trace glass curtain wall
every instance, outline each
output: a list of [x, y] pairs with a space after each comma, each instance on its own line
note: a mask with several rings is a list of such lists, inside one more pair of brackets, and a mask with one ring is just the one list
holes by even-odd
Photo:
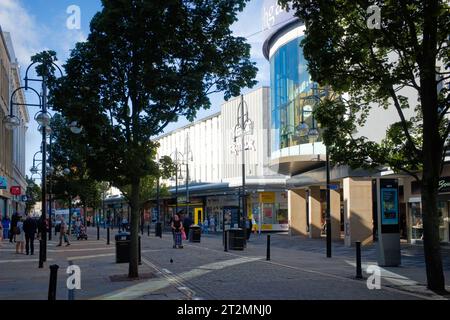
[[311, 82], [309, 74], [307, 70], [307, 63], [303, 55], [303, 51], [300, 46], [303, 36], [291, 41], [279, 48], [275, 54], [271, 57], [271, 94], [272, 138], [272, 152], [277, 151], [281, 149], [297, 145], [321, 141], [321, 137], [313, 141], [307, 135], [301, 136], [298, 129], [301, 123], [306, 123], [309, 128], [318, 128], [317, 124], [312, 117], [312, 112], [317, 100], [317, 85]]

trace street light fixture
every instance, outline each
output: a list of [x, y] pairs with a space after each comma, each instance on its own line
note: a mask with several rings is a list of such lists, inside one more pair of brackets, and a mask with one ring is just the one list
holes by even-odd
[[44, 127], [47, 135], [51, 135], [53, 132], [52, 128], [50, 127], [52, 126], [48, 126], [42, 127], [44, 126], [39, 126], [38, 130], [39, 130], [40, 133], [42, 133]]
[[83, 126], [78, 126], [78, 123], [75, 121], [72, 122], [68, 125], [70, 126], [68, 126], [72, 133], [76, 134], [80, 134], [81, 133], [83, 128], [81, 127]]
[[[243, 95], [241, 95], [241, 101], [238, 106], [237, 115], [237, 123], [234, 130], [234, 142], [236, 143], [237, 139], [241, 137], [241, 150], [236, 149], [236, 155], [241, 151], [242, 162], [242, 192], [241, 197], [242, 201], [242, 206], [241, 213], [244, 232], [244, 242], [247, 238], [246, 220], [247, 220], [246, 188], [246, 182], [245, 159], [245, 151], [250, 149], [249, 145], [245, 145], [245, 135], [253, 135], [253, 121], [249, 117], [249, 113], [248, 106], [244, 99]], [[240, 225], [240, 218], [239, 223]]]
[[30, 168], [30, 172], [33, 174], [37, 174], [39, 170], [38, 169], [36, 166], [32, 166], [34, 167]]
[[[39, 112], [35, 115], [35, 119], [41, 126], [46, 127], [50, 124], [51, 118], [50, 114], [47, 111], [47, 80], [46, 76], [43, 76], [39, 79], [28, 78], [28, 74], [31, 67], [39, 62], [35, 61], [28, 66], [25, 73], [25, 86], [17, 87], [12, 93], [10, 97], [10, 114], [6, 121], [6, 128], [12, 128], [18, 124], [17, 120], [13, 119], [14, 115], [13, 111], [13, 107], [23, 105], [30, 107], [32, 106], [39, 107]], [[46, 165], [47, 147], [46, 140], [47, 134], [46, 130], [42, 130], [42, 176], [42, 215], [41, 217], [44, 228], [47, 214], [47, 206], [46, 195], [47, 191], [46, 186]], [[38, 98], [39, 102], [38, 104], [24, 103], [18, 103], [14, 101], [15, 94], [25, 89], [33, 91]], [[39, 259], [39, 268], [43, 268], [43, 264], [46, 260], [47, 250], [47, 233], [42, 231], [42, 237], [40, 242]], [[29, 81], [34, 82], [41, 82], [42, 95], [35, 89], [29, 86]], [[63, 76], [61, 69], [57, 64], [51, 61], [51, 65], [60, 72], [61, 76]]]
[[51, 120], [51, 116], [48, 112], [40, 111], [35, 115], [35, 119], [40, 126], [44, 126], [46, 127], [50, 125]]
[[[328, 147], [324, 143], [326, 152], [326, 203], [327, 207], [326, 212], [326, 254], [328, 258], [331, 258], [331, 227], [330, 196], [330, 162], [329, 158]], [[312, 127], [310, 130], [308, 125], [304, 121], [304, 113], [309, 112], [313, 112], [313, 109], [311, 105], [304, 105], [302, 112], [302, 122], [300, 126], [307, 132], [307, 136], [315, 141], [319, 138], [320, 134], [318, 129], [316, 127], [314, 117], [312, 120]], [[312, 97], [310, 96], [302, 99], [308, 99], [312, 98], [316, 103], [320, 101], [321, 97], [322, 96], [328, 97], [328, 89], [326, 88], [324, 89], [324, 93], [323, 95], [319, 92], [320, 90], [317, 85], [318, 84], [313, 84], [312, 91]]]
[[20, 120], [17, 116], [13, 115], [9, 115], [4, 118], [4, 124], [7, 130], [12, 130], [19, 126], [20, 124]]

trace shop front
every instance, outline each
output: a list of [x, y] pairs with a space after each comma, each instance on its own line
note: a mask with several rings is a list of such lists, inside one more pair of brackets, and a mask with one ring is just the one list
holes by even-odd
[[11, 217], [11, 210], [10, 206], [8, 206], [9, 201], [8, 185], [8, 179], [5, 177], [0, 175], [0, 219], [1, 219], [7, 216]]
[[[421, 201], [421, 191], [420, 184], [416, 181], [410, 181], [411, 195], [408, 200], [408, 224], [409, 228], [408, 233], [408, 240], [412, 243], [422, 243], [423, 237], [423, 209]], [[450, 176], [445, 176], [440, 178], [439, 183], [439, 193], [437, 203], [439, 215], [439, 238], [442, 243], [450, 243]]]
[[[289, 227], [288, 221], [287, 192], [283, 191], [269, 192], [258, 192], [254, 191], [248, 196], [247, 205], [247, 218], [252, 220], [255, 225], [254, 228], [258, 231], [288, 231]], [[223, 213], [225, 209], [235, 208], [239, 208], [239, 200], [237, 196], [229, 195], [221, 196], [208, 197], [206, 201], [206, 211], [209, 218], [213, 217], [216, 225], [216, 231], [223, 231]]]

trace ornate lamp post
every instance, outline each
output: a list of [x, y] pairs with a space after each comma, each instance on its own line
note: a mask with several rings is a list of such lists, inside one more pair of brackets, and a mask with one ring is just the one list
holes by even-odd
[[250, 145], [246, 145], [245, 140], [245, 136], [253, 134], [253, 121], [249, 117], [248, 106], [244, 99], [243, 95], [241, 95], [241, 100], [237, 112], [237, 123], [234, 129], [234, 143], [236, 144], [238, 138], [241, 138], [241, 150], [236, 147], [234, 151], [237, 155], [241, 151], [242, 162], [242, 176], [241, 199], [242, 207], [240, 210], [240, 214], [243, 222], [244, 236], [245, 240], [247, 237], [246, 223], [247, 217], [246, 188], [245, 154], [245, 150], [250, 150]]
[[[329, 259], [332, 255], [331, 244], [331, 223], [330, 200], [330, 165], [328, 147], [324, 143], [326, 152], [326, 202], [327, 206], [326, 213], [326, 254]], [[311, 106], [307, 111], [304, 106], [302, 110], [302, 122], [299, 126], [299, 133], [303, 136], [307, 136], [314, 141], [318, 139], [320, 134], [313, 117], [312, 121], [312, 129], [307, 125], [304, 120], [304, 113], [313, 111]], [[316, 103], [320, 102], [322, 97], [328, 97], [328, 88], [320, 89], [317, 84], [313, 84], [312, 91], [312, 95], [301, 98], [305, 100], [312, 99]]]
[[[25, 74], [25, 86], [20, 87], [13, 91], [10, 98], [10, 112], [9, 116], [5, 117], [4, 121], [7, 128], [12, 129], [16, 127], [20, 124], [20, 120], [14, 115], [13, 107], [15, 106], [24, 105], [30, 107], [38, 107], [39, 111], [34, 118], [43, 128], [49, 126], [51, 118], [50, 114], [47, 111], [47, 80], [45, 76], [40, 79], [29, 78], [28, 73], [31, 67], [38, 62], [34, 62], [27, 67]], [[45, 224], [47, 214], [46, 191], [46, 177], [47, 173], [46, 170], [47, 160], [46, 162], [47, 147], [46, 140], [47, 134], [47, 130], [42, 130], [42, 164], [42, 220]], [[39, 102], [38, 104], [23, 103], [25, 104], [15, 102], [14, 97], [20, 90], [31, 90], [37, 95]], [[47, 240], [46, 232], [42, 232], [42, 239], [40, 243], [39, 268], [43, 268], [43, 264], [46, 260]], [[36, 90], [28, 86], [30, 81], [33, 82], [40, 82], [42, 92], [41, 94]], [[51, 62], [52, 66], [59, 70], [61, 77], [63, 74], [61, 68], [53, 62]]]

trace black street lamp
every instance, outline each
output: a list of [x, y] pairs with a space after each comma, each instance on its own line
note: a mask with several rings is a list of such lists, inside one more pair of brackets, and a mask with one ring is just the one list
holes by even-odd
[[241, 151], [242, 163], [242, 176], [241, 199], [242, 208], [240, 208], [240, 215], [242, 218], [243, 227], [244, 231], [244, 239], [247, 239], [247, 231], [246, 227], [247, 213], [246, 190], [246, 182], [245, 159], [245, 151], [251, 148], [245, 144], [245, 135], [253, 135], [253, 121], [249, 117], [248, 106], [244, 99], [243, 95], [241, 95], [241, 100], [238, 106], [237, 115], [237, 123], [234, 129], [234, 143], [236, 144], [238, 138], [241, 138], [241, 150], [235, 149], [236, 155]]
[[[27, 67], [25, 74], [25, 85], [14, 90], [10, 98], [10, 115], [4, 118], [6, 128], [12, 129], [16, 127], [20, 124], [20, 120], [14, 115], [13, 107], [22, 105], [30, 107], [32, 106], [39, 107], [40, 111], [35, 116], [35, 120], [43, 127], [49, 126], [51, 117], [47, 110], [47, 79], [43, 75], [41, 79], [28, 78], [28, 73], [31, 67], [38, 62], [33, 62]], [[47, 148], [46, 141], [47, 131], [42, 129], [42, 210], [42, 214], [41, 218], [45, 228], [45, 223], [47, 214], [46, 191], [46, 174], [47, 176], [46, 167], [46, 160]], [[31, 90], [36, 94], [39, 100], [39, 104], [22, 103], [18, 103], [14, 101], [15, 94], [22, 90]], [[39, 268], [43, 268], [43, 264], [46, 260], [47, 242], [47, 232], [42, 232], [42, 239], [40, 242]], [[29, 86], [29, 81], [41, 83], [42, 94]], [[52, 62], [50, 63], [57, 68], [62, 76], [63, 74], [59, 66]]]
[[[176, 186], [175, 193], [176, 197], [175, 198], [175, 214], [179, 213], [178, 212], [178, 179], [182, 178], [181, 175], [181, 165], [184, 163], [178, 158], [180, 155], [182, 160], [184, 157], [184, 155], [180, 152], [179, 152], [177, 148], [176, 148], [174, 152], [172, 153], [170, 157], [176, 159], [174, 160], [175, 168], [175, 188]], [[178, 176], [178, 172], [180, 171], [180, 176]]]
[[[331, 236], [331, 226], [330, 195], [330, 162], [328, 150], [328, 146], [324, 142], [326, 153], [326, 256], [330, 259], [332, 255]], [[312, 108], [309, 110], [304, 110], [303, 106], [302, 113], [302, 122], [299, 126], [300, 135], [304, 136], [307, 131], [306, 135], [314, 141], [318, 139], [320, 134], [318, 129], [317, 129], [314, 117], [312, 119], [312, 128], [309, 127], [304, 120], [304, 113], [308, 112], [312, 112]], [[301, 98], [304, 100], [313, 99], [316, 103], [320, 102], [322, 96], [328, 97], [328, 88], [320, 89], [317, 84], [313, 84], [312, 91], [312, 96], [308, 96]]]

